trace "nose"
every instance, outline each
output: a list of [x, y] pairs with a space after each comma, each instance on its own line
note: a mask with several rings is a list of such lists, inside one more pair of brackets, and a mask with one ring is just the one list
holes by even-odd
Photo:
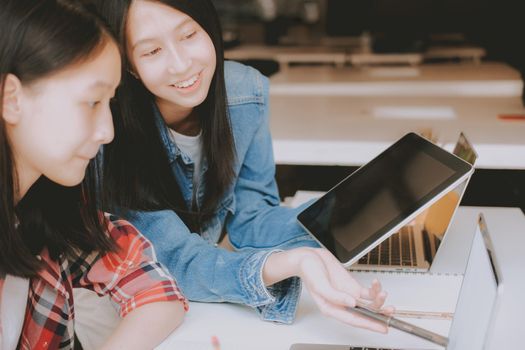
[[97, 126], [95, 134], [95, 139], [97, 143], [104, 144], [108, 144], [113, 140], [114, 136], [114, 131], [113, 120], [111, 110], [108, 104], [100, 116]]
[[167, 61], [168, 67], [168, 72], [171, 74], [182, 74], [189, 71], [190, 66], [191, 68], [192, 62], [191, 55], [181, 46], [177, 47], [176, 45], [172, 44], [169, 48], [169, 55], [167, 55], [168, 63]]

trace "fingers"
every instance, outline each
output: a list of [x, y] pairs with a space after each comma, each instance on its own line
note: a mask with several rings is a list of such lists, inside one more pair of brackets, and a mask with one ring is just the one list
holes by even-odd
[[346, 324], [356, 327], [366, 329], [377, 332], [382, 333], [387, 333], [388, 329], [386, 325], [376, 321], [374, 321], [364, 316], [351, 312], [351, 308], [347, 308], [342, 306], [332, 304], [320, 296], [319, 295], [311, 294], [314, 300], [323, 314], [326, 316], [334, 318], [339, 321]]
[[395, 312], [395, 307], [393, 306], [383, 306], [380, 311], [383, 314], [389, 316], [393, 316]]
[[368, 303], [367, 302], [367, 307], [371, 308], [371, 309], [386, 315], [391, 315], [395, 312], [395, 308], [392, 306], [384, 306], [384, 304], [386, 300], [387, 294], [386, 292], [382, 291], [376, 297], [372, 302]]
[[314, 249], [310, 249], [314, 254], [309, 255], [307, 259], [303, 262], [302, 269], [304, 272], [301, 276], [306, 287], [310, 292], [321, 312], [342, 322], [353, 326], [363, 328], [382, 333], [387, 333], [387, 326], [384, 324], [348, 310], [353, 308], [356, 304], [357, 299], [362, 298], [370, 301], [367, 305], [372, 308], [386, 314], [392, 314], [394, 311], [393, 307], [383, 308], [387, 296], [386, 292], [382, 291], [382, 287], [377, 279], [373, 280], [370, 288], [365, 288], [360, 285], [331, 253], [325, 249]]
[[361, 298], [372, 301], [368, 303], [367, 302], [367, 306], [384, 314], [388, 315], [392, 315], [396, 309], [391, 306], [384, 306], [387, 296], [387, 292], [383, 291], [380, 282], [376, 279], [374, 279], [370, 288], [362, 288]]
[[377, 279], [374, 279], [371, 284], [370, 288], [362, 288], [361, 291], [360, 297], [364, 299], [372, 301], [371, 306], [374, 307], [381, 308], [382, 304], [383, 305], [387, 295], [386, 292], [382, 291], [382, 287], [380, 283]]
[[369, 300], [373, 300], [377, 298], [377, 296], [381, 293], [382, 289], [382, 287], [380, 283], [377, 279], [374, 279], [371, 284], [370, 288], [362, 288], [360, 297]]
[[375, 298], [372, 301], [370, 305], [372, 308], [379, 309], [383, 306], [386, 300], [387, 294], [386, 292], [382, 291], [378, 293], [377, 293]]
[[340, 290], [350, 294], [355, 298], [363, 298], [372, 301], [371, 306], [380, 309], [386, 300], [387, 293], [383, 291], [380, 282], [376, 279], [373, 280], [370, 288], [365, 288], [361, 286], [359, 282], [352, 277], [352, 276], [330, 252], [323, 248], [312, 248], [311, 250], [318, 256], [320, 257], [323, 262], [334, 287]]

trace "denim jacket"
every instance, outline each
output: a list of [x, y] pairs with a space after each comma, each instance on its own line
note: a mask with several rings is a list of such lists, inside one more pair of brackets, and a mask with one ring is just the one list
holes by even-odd
[[[233, 186], [223, 197], [216, 215], [204, 229], [201, 235], [191, 233], [179, 217], [171, 210], [129, 213], [126, 218], [153, 242], [159, 260], [169, 269], [186, 297], [192, 301], [241, 303], [256, 308], [264, 320], [291, 323], [294, 318], [301, 287], [299, 279], [295, 277], [280, 282], [270, 287], [265, 287], [262, 278], [262, 268], [268, 256], [275, 251], [301, 246], [318, 246], [298, 225], [296, 217], [300, 209], [281, 208], [275, 178], [275, 169], [268, 117], [268, 80], [255, 69], [233, 62], [225, 62], [225, 76], [227, 92], [227, 107], [235, 143], [236, 154], [235, 175]], [[161, 137], [168, 153], [172, 169], [182, 190], [183, 195], [189, 206], [193, 197], [193, 161], [175, 145], [158, 109], [156, 115]], [[231, 244], [237, 251], [232, 252], [216, 247], [217, 242], [223, 229], [227, 231]], [[199, 183], [196, 197], [200, 205], [206, 187], [204, 183]], [[200, 179], [204, 179], [203, 175], [207, 168], [204, 158]]]

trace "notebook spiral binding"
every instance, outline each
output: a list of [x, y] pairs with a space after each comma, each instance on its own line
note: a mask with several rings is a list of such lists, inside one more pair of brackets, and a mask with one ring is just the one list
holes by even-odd
[[391, 275], [409, 275], [432, 276], [458, 276], [462, 277], [464, 275], [460, 273], [435, 272], [426, 271], [428, 272], [407, 271], [387, 270], [361, 269], [355, 270], [349, 269], [348, 271], [353, 274], [360, 273], [388, 274]]

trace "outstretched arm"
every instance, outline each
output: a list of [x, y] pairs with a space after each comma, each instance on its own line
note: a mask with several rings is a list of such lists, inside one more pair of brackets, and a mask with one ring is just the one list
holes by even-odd
[[158, 345], [172, 332], [181, 324], [185, 313], [183, 302], [160, 302], [144, 305], [130, 312], [122, 321], [103, 347], [103, 350], [115, 349], [132, 350], [151, 349]]

